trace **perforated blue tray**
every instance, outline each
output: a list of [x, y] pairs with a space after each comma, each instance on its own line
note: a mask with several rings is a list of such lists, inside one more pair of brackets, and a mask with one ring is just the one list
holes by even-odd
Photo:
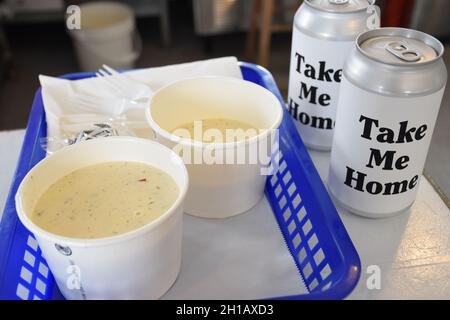
[[[310, 294], [275, 298], [279, 299], [342, 299], [352, 291], [359, 279], [361, 266], [358, 255], [323, 184], [290, 116], [285, 112], [280, 131], [280, 166], [276, 175], [269, 177], [266, 186], [266, 195], [270, 203], [286, 243], [308, 290]], [[45, 152], [40, 145], [40, 139], [46, 136], [46, 125], [41, 90], [36, 92], [21, 153], [0, 226], [0, 299], [59, 299], [63, 298], [32, 234], [28, 232], [18, 219], [15, 207], [14, 196], [21, 181], [29, 170], [45, 156]], [[272, 76], [267, 70], [253, 64], [241, 63], [241, 69], [245, 79], [260, 85], [273, 92], [284, 105], [283, 100]], [[65, 78], [74, 80], [94, 76], [89, 73], [79, 73], [65, 76]]]

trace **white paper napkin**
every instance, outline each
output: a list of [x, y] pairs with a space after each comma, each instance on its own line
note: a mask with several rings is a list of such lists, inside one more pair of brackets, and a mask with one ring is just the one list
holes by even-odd
[[[75, 133], [90, 128], [85, 125], [108, 121], [110, 116], [99, 114], [83, 114], [72, 111], [68, 103], [75, 93], [81, 93], [110, 96], [110, 92], [98, 78], [90, 78], [73, 81], [41, 75], [39, 77], [41, 85], [47, 125], [48, 148], [54, 151], [58, 143], [52, 144], [52, 140], [57, 140], [74, 135]], [[221, 58], [167, 66], [135, 70], [128, 73], [131, 78], [148, 85], [154, 91], [176, 81], [192, 77], [212, 75], [239, 78], [243, 78], [238, 64], [238, 60], [234, 57]], [[127, 121], [131, 123], [130, 128], [124, 128], [131, 130], [134, 136], [148, 137], [151, 132], [146, 124], [144, 110], [130, 110], [125, 115]]]

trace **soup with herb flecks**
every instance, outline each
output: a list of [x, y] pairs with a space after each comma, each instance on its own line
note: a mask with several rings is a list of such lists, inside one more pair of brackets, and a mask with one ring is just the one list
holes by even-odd
[[98, 164], [79, 169], [59, 179], [46, 190], [38, 200], [32, 213], [31, 219], [36, 225], [49, 232], [66, 237], [91, 239], [107, 237], [125, 233], [139, 228], [155, 220], [168, 210], [175, 202], [179, 195], [179, 190], [177, 185], [170, 175], [152, 166], [143, 163], [118, 161]]

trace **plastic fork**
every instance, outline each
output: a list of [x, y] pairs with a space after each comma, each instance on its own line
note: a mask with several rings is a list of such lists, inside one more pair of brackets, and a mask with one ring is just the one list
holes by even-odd
[[139, 100], [135, 100], [124, 98], [106, 98], [104, 97], [77, 93], [74, 95], [74, 99], [69, 101], [69, 106], [71, 110], [83, 113], [90, 113], [111, 115], [116, 117], [126, 112], [131, 109], [142, 109], [146, 107], [148, 101], [147, 97]]
[[103, 84], [111, 90], [111, 96], [107, 97], [98, 95], [81, 93], [76, 93], [73, 100], [69, 101], [69, 107], [74, 111], [106, 114], [116, 116], [120, 115], [131, 109], [145, 108], [152, 94], [152, 90], [148, 86], [133, 80], [125, 74], [121, 73], [106, 65], [103, 65], [103, 68], [98, 70], [96, 76], [101, 79]]
[[149, 98], [152, 94], [152, 90], [147, 86], [132, 79], [125, 73], [121, 73], [110, 67], [104, 64], [101, 69], [100, 68], [96, 74], [98, 78], [102, 79], [103, 83], [110, 88], [116, 93], [119, 93], [122, 98], [128, 98], [133, 100], [145, 98]]

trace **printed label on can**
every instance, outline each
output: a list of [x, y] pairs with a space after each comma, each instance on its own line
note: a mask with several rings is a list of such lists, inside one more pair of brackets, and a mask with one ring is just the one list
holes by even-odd
[[305, 144], [310, 147], [327, 150], [331, 148], [333, 134], [335, 123], [335, 117], [339, 86], [342, 78], [342, 68], [346, 57], [355, 44], [351, 41], [327, 41], [311, 37], [294, 28], [292, 44], [288, 100], [287, 105], [289, 112], [293, 118]]
[[407, 208], [414, 202], [422, 173], [444, 90], [423, 97], [394, 97], [378, 95], [359, 88], [343, 77], [340, 94], [330, 167], [329, 186], [332, 195], [343, 205], [352, 211], [366, 216], [379, 217], [399, 212]]

